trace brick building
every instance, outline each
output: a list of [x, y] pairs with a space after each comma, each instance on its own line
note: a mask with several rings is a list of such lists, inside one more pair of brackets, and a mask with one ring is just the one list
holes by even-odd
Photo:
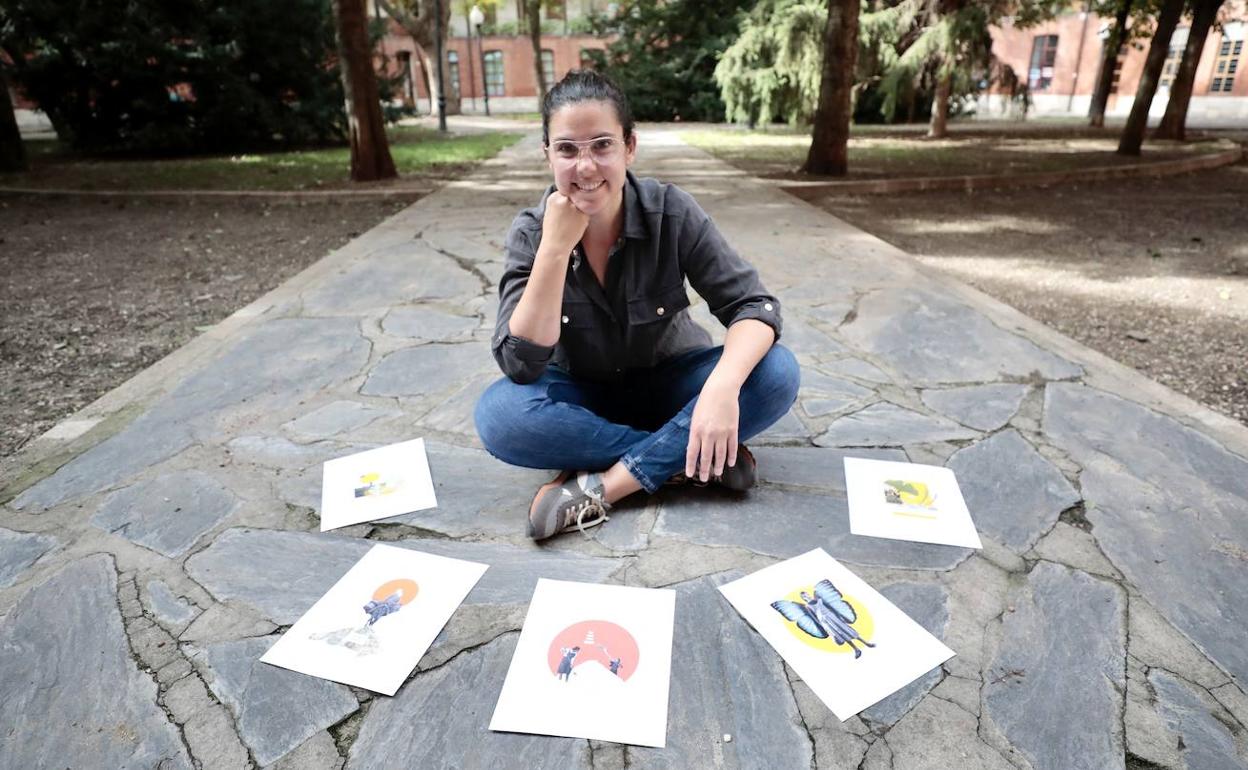
[[[446, 94], [449, 114], [460, 112], [484, 112], [484, 94], [488, 91], [490, 112], [534, 112], [538, 110], [533, 48], [529, 38], [521, 0], [504, 0], [497, 8], [484, 9], [486, 18], [480, 38], [457, 2], [454, 7], [445, 54], [444, 74], [447, 80]], [[542, 44], [543, 68], [549, 87], [570, 70], [583, 66], [585, 51], [605, 48], [607, 41], [587, 33], [591, 14], [614, 13], [614, 7], [605, 0], [563, 0], [555, 3], [542, 3]], [[400, 101], [426, 114], [432, 111], [421, 62], [413, 40], [397, 23], [391, 21], [380, 48], [392, 73], [402, 78]], [[384, 13], [374, 8], [378, 16], [385, 17]]]
[[[1007, 23], [992, 30], [994, 54], [1029, 85], [1033, 115], [1086, 115], [1097, 79], [1105, 45], [1113, 20], [1073, 11], [1044, 24], [1020, 30]], [[1209, 33], [1195, 77], [1188, 119], [1189, 126], [1248, 126], [1248, 74], [1241, 71], [1248, 67], [1248, 6], [1241, 0], [1224, 5], [1220, 30], [1216, 25]], [[1115, 66], [1114, 82], [1107, 106], [1107, 115], [1124, 117], [1130, 112], [1147, 54], [1148, 38], [1123, 47]], [[1162, 80], [1149, 112], [1157, 119], [1164, 113], [1172, 80], [1186, 45], [1190, 19], [1182, 19], [1171, 41]], [[978, 117], [995, 118], [1018, 112], [1001, 93], [991, 91], [979, 98]]]

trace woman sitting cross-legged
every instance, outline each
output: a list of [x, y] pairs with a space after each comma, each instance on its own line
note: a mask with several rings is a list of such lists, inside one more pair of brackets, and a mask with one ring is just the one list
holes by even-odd
[[[476, 428], [488, 452], [512, 465], [563, 471], [537, 491], [528, 511], [528, 536], [540, 540], [566, 530], [600, 524], [613, 503], [641, 489], [651, 494], [676, 474], [742, 491], [755, 484], [755, 460], [742, 443], [782, 418], [796, 398], [800, 375], [793, 353], [776, 343], [781, 329], [780, 303], [762, 286], [757, 271], [739, 256], [692, 197], [678, 187], [630, 173], [638, 145], [628, 105], [620, 90], [602, 74], [574, 70], [548, 92], [542, 107], [544, 151], [555, 180], [537, 207], [521, 211], [508, 232], [493, 353], [506, 377], [489, 386], [475, 408]], [[727, 328], [724, 346], [712, 348], [710, 335], [689, 317], [685, 279]]]

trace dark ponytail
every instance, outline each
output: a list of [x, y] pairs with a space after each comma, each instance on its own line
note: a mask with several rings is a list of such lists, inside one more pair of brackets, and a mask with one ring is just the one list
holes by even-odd
[[634, 123], [627, 99], [621, 90], [610, 78], [593, 70], [578, 69], [570, 71], [546, 93], [541, 110], [542, 117], [543, 145], [549, 145], [549, 128], [551, 115], [563, 106], [589, 101], [601, 101], [610, 103], [615, 109], [619, 121], [623, 129], [623, 139], [627, 143], [632, 135]]

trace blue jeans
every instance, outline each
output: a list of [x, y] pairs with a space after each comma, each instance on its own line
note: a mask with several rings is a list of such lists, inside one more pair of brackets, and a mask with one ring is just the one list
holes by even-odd
[[[475, 408], [475, 425], [487, 451], [506, 463], [533, 468], [602, 471], [621, 461], [646, 491], [653, 493], [672, 476], [684, 470], [691, 416], [701, 389], [723, 353], [723, 346], [689, 351], [649, 369], [627, 373], [618, 383], [599, 383], [580, 380], [552, 365], [535, 383], [518, 384], [505, 377], [494, 383], [483, 393]], [[800, 382], [800, 367], [791, 351], [775, 344], [750, 374], [740, 392], [739, 440], [743, 442], [776, 423], [794, 404]]]

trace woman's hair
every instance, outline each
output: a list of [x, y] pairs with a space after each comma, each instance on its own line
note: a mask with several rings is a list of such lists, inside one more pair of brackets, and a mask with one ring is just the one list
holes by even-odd
[[634, 123], [627, 99], [621, 90], [610, 78], [593, 70], [577, 69], [570, 71], [546, 93], [541, 110], [542, 116], [543, 144], [549, 144], [549, 127], [552, 114], [563, 106], [588, 101], [601, 101], [610, 103], [615, 109], [619, 121], [623, 129], [623, 139], [627, 142], [632, 134]]

